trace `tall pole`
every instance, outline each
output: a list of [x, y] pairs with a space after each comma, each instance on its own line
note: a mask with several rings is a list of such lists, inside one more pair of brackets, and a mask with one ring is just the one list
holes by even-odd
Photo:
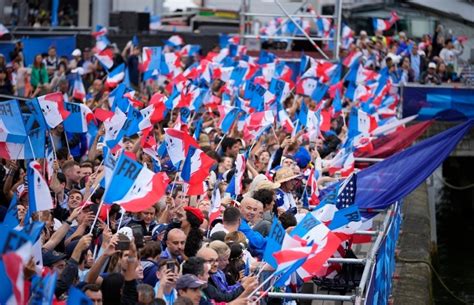
[[102, 25], [106, 27], [109, 25], [109, 15], [111, 7], [111, 1], [109, 0], [93, 0], [93, 7], [92, 11], [93, 11], [92, 25], [94, 29], [97, 24]]
[[247, 13], [247, 0], [241, 0], [240, 15], [240, 44], [245, 45], [245, 39], [244, 35], [246, 34], [246, 23], [247, 19], [245, 14]]
[[336, 24], [335, 43], [334, 58], [335, 60], [339, 60], [339, 53], [341, 41], [341, 34], [342, 14], [342, 0], [336, 0], [335, 9], [335, 20]]

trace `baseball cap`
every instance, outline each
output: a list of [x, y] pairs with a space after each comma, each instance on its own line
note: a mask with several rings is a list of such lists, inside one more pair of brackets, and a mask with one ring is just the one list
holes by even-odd
[[42, 255], [43, 261], [43, 265], [49, 267], [50, 267], [55, 263], [61, 260], [65, 259], [66, 255], [62, 253], [57, 252], [53, 250], [45, 252]]
[[183, 275], [177, 280], [176, 285], [176, 289], [178, 290], [183, 289], [194, 288], [200, 288], [206, 285], [207, 284], [206, 282], [199, 279], [194, 275], [192, 274], [186, 274], [184, 275]]
[[434, 62], [430, 62], [428, 66], [428, 68], [431, 68], [436, 69], [436, 64]]
[[81, 56], [82, 54], [81, 50], [80, 49], [76, 49], [72, 52], [72, 56]]

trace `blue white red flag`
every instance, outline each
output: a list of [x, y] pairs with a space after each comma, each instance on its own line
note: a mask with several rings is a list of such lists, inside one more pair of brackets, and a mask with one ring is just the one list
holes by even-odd
[[391, 28], [393, 24], [395, 24], [396, 21], [400, 19], [396, 12], [392, 10], [390, 18], [388, 20], [386, 19], [374, 18], [373, 21], [374, 30], [377, 31], [385, 31]]
[[186, 133], [179, 130], [169, 128], [165, 130], [165, 142], [166, 148], [171, 160], [175, 165], [184, 160], [188, 154], [190, 147], [193, 146], [199, 149], [199, 145], [193, 137]]
[[93, 304], [90, 298], [85, 295], [82, 291], [78, 289], [73, 286], [69, 289], [67, 304], [68, 305], [93, 305]]
[[65, 108], [71, 113], [64, 121], [64, 129], [69, 132], [74, 133], [84, 133], [88, 131], [88, 127], [90, 122], [94, 121], [94, 115], [92, 111], [84, 104], [64, 102]]
[[90, 34], [97, 39], [98, 38], [107, 35], [108, 31], [106, 27], [103, 26], [98, 24], [99, 25], [96, 25], [95, 31], [94, 31]]
[[110, 48], [106, 48], [94, 55], [103, 67], [104, 66], [107, 70], [110, 69], [114, 64], [114, 54], [112, 49]]
[[219, 128], [221, 129], [223, 133], [227, 133], [231, 128], [237, 118], [238, 115], [240, 110], [236, 107], [225, 105], [219, 105], [218, 108], [220, 120], [218, 124]]
[[162, 47], [144, 47], [142, 52], [143, 64], [142, 62], [143, 76], [143, 80], [147, 80], [151, 78], [156, 78], [160, 74], [160, 70], [162, 54]]
[[165, 102], [165, 96], [159, 93], [155, 93], [151, 98], [149, 105], [145, 108], [141, 110], [142, 119], [138, 125], [140, 130], [143, 130], [150, 127], [164, 119], [167, 113]]
[[244, 155], [242, 154], [238, 154], [236, 158], [235, 163], [236, 170], [234, 175], [229, 183], [228, 187], [227, 187], [226, 191], [234, 196], [240, 195], [242, 192], [242, 182], [243, 176], [245, 172], [246, 166], [246, 159]]
[[195, 147], [191, 146], [185, 159], [181, 173], [181, 178], [190, 185], [187, 192], [188, 195], [202, 195], [205, 191], [202, 187], [204, 181], [209, 175], [211, 167], [214, 165], [215, 161], [200, 149]]
[[1, 278], [6, 277], [8, 281], [2, 281], [2, 289], [0, 303], [5, 304], [19, 304], [24, 305], [28, 304], [29, 294], [27, 283], [23, 270], [24, 267], [30, 258], [32, 246], [31, 242], [28, 241], [15, 251], [8, 252], [3, 254], [0, 268]]
[[117, 107], [112, 117], [110, 117], [104, 121], [105, 132], [104, 139], [105, 142], [108, 147], [113, 148], [119, 143], [124, 134], [123, 128], [127, 120], [127, 115], [124, 113]]
[[350, 68], [355, 66], [359, 64], [359, 61], [363, 55], [361, 51], [355, 50], [348, 54], [346, 58], [344, 58], [343, 63], [343, 65]]
[[169, 180], [165, 172], [155, 173], [136, 161], [129, 158], [126, 154], [122, 153], [115, 166], [110, 182], [106, 187], [104, 195], [104, 202], [110, 204], [118, 204], [127, 211], [132, 212], [138, 212], [148, 208], [157, 202], [165, 193]]
[[45, 157], [45, 133], [44, 129], [36, 128], [28, 132], [28, 138], [22, 143], [0, 142], [0, 157], [9, 160], [25, 160]]
[[47, 182], [41, 173], [42, 168], [40, 164], [36, 161], [32, 161], [28, 164], [27, 175], [28, 185], [29, 207], [29, 213], [37, 212], [42, 211], [53, 209], [53, 202], [49, 188]]
[[109, 88], [115, 88], [125, 77], [125, 63], [124, 65], [123, 63], [118, 66], [108, 73], [105, 83], [105, 85]]
[[18, 103], [16, 100], [0, 102], [0, 142], [4, 142], [23, 143], [27, 139], [27, 135]]
[[64, 98], [61, 92], [53, 93], [38, 97], [36, 100], [40, 108], [46, 123], [50, 128], [54, 128], [65, 120], [69, 116], [70, 112], [65, 109], [64, 102]]
[[73, 98], [78, 100], [82, 102], [84, 102], [86, 94], [86, 91], [81, 77], [78, 72], [74, 81], [73, 88]]

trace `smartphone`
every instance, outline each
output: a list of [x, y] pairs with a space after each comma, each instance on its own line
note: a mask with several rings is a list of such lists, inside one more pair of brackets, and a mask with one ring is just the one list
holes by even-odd
[[117, 244], [116, 245], [115, 249], [119, 251], [122, 251], [129, 250], [130, 246], [130, 240], [119, 240]]
[[176, 265], [174, 261], [169, 261], [166, 263], [166, 267], [167, 269], [173, 271], [171, 272], [175, 272], [175, 269]]

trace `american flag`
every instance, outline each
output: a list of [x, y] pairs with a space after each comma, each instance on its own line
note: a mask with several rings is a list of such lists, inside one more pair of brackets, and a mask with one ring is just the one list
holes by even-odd
[[355, 202], [356, 188], [357, 177], [356, 174], [352, 174], [351, 176], [347, 178], [341, 187], [336, 201], [336, 206], [339, 210], [350, 206]]

